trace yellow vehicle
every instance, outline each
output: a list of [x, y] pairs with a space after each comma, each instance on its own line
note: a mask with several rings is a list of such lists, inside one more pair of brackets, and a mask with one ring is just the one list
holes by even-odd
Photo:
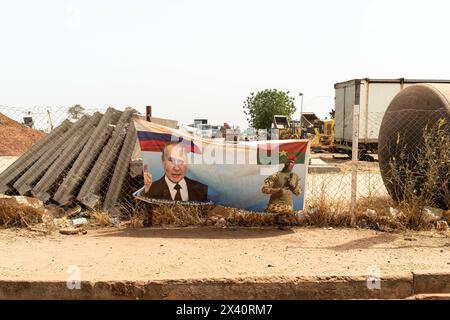
[[324, 119], [326, 120], [316, 122], [314, 126], [314, 138], [313, 136], [311, 147], [314, 149], [328, 150], [334, 148], [334, 129], [335, 119]]
[[301, 135], [301, 131], [300, 127], [295, 127], [294, 123], [289, 123], [288, 119], [286, 116], [280, 115], [275, 115], [273, 118], [273, 125], [272, 129], [277, 132], [278, 139], [282, 140], [289, 139], [300, 139]]

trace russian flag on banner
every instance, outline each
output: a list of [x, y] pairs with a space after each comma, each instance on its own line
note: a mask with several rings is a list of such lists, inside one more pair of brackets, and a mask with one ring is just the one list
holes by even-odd
[[201, 154], [200, 148], [192, 141], [184, 139], [181, 137], [177, 137], [171, 134], [145, 131], [137, 131], [137, 133], [140, 145], [141, 151], [158, 152], [162, 152], [164, 147], [167, 143], [176, 141], [179, 142], [185, 146], [187, 151], [189, 152]]

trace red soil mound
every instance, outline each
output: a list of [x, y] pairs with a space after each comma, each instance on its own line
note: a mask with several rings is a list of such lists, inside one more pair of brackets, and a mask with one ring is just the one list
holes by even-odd
[[33, 145], [39, 140], [45, 136], [47, 133], [29, 128], [15, 121], [0, 113], [0, 156], [19, 156], [25, 152]]

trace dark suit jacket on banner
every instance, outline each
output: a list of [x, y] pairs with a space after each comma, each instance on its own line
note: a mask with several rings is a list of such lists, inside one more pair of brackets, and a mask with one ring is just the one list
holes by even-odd
[[[187, 183], [189, 201], [207, 202], [208, 186], [197, 181], [185, 177], [186, 185]], [[157, 199], [172, 200], [171, 194], [168, 186], [165, 180], [165, 175], [162, 178], [152, 183], [152, 184], [149, 190], [145, 195], [146, 197]]]

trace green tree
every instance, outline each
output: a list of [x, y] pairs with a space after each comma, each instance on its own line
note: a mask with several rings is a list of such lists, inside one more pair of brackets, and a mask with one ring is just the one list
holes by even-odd
[[244, 103], [244, 113], [247, 117], [247, 121], [249, 122], [250, 126], [256, 129], [270, 129], [272, 125], [274, 115], [282, 115], [287, 116], [290, 121], [296, 110], [294, 103], [295, 98], [289, 96], [289, 91], [286, 92], [275, 89], [267, 89], [256, 93], [256, 94], [252, 92]]
[[85, 110], [81, 105], [77, 104], [68, 109], [68, 113], [70, 114], [72, 118], [76, 120], [81, 118], [82, 114], [83, 116], [85, 112]]

